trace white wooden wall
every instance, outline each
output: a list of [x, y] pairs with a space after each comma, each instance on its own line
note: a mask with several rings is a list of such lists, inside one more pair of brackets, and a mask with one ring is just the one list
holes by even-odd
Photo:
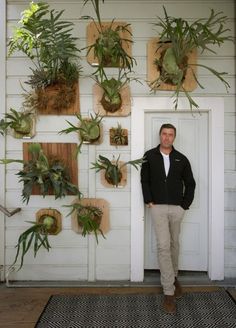
[[[110, 202], [110, 210], [111, 230], [106, 236], [106, 240], [100, 239], [97, 247], [93, 237], [85, 238], [72, 232], [70, 224], [70, 218], [66, 217], [67, 211], [61, 205], [68, 204], [73, 200], [72, 196], [67, 197], [63, 200], [54, 200], [53, 196], [49, 196], [44, 199], [39, 196], [33, 196], [27, 206], [21, 203], [21, 187], [17, 182], [16, 173], [20, 166], [15, 164], [8, 165], [5, 176], [4, 170], [0, 166], [1, 181], [6, 181], [6, 187], [2, 182], [0, 188], [1, 205], [5, 200], [5, 205], [9, 208], [22, 207], [22, 211], [13, 217], [5, 219], [5, 234], [1, 228], [3, 219], [0, 213], [1, 246], [5, 237], [5, 251], [0, 252], [0, 265], [4, 263], [8, 265], [12, 263], [15, 253], [15, 245], [19, 235], [28, 227], [27, 220], [34, 220], [35, 213], [39, 208], [50, 207], [56, 207], [63, 215], [63, 231], [57, 236], [51, 236], [50, 241], [52, 248], [49, 253], [41, 251], [35, 260], [30, 253], [25, 259], [25, 265], [19, 273], [11, 275], [13, 279], [27, 280], [130, 280], [130, 170], [128, 174], [128, 185], [122, 189], [108, 189], [101, 186], [99, 174], [95, 175], [94, 171], [89, 170], [90, 164], [100, 154], [111, 157], [120, 154], [122, 160], [130, 160], [130, 146], [117, 148], [109, 146], [108, 129], [119, 122], [130, 131], [130, 116], [119, 118], [107, 118], [103, 119], [104, 131], [104, 142], [98, 146], [82, 146], [82, 153], [79, 157], [79, 183], [81, 191], [88, 197], [104, 198]], [[149, 95], [157, 99], [172, 94], [165, 92], [160, 92], [156, 95], [151, 95], [146, 83], [146, 48], [147, 42], [150, 38], [158, 35], [158, 29], [152, 25], [156, 20], [157, 15], [163, 17], [163, 3], [169, 15], [182, 17], [191, 21], [201, 17], [208, 17], [211, 7], [216, 11], [223, 11], [230, 19], [228, 26], [234, 36], [235, 29], [234, 0], [197, 1], [189, 0], [163, 1], [105, 0], [105, 4], [101, 4], [101, 15], [103, 20], [110, 20], [114, 18], [131, 23], [134, 43], [133, 48], [133, 56], [137, 59], [136, 75], [144, 81], [142, 85], [135, 83], [131, 83], [132, 97], [140, 97]], [[235, 143], [236, 135], [235, 120], [236, 116], [235, 103], [235, 48], [233, 43], [228, 42], [220, 48], [215, 48], [217, 55], [206, 53], [200, 56], [199, 62], [229, 73], [227, 79], [231, 86], [227, 95], [224, 86], [205, 70], [200, 69], [198, 74], [205, 89], [198, 88], [193, 92], [193, 96], [210, 97], [219, 96], [224, 97], [225, 105], [225, 258], [225, 277], [236, 277], [236, 165], [235, 161], [236, 147]], [[2, 82], [0, 92], [1, 105], [0, 112], [2, 117], [4, 112], [10, 108], [20, 109], [22, 99], [20, 81], [25, 82], [29, 73], [29, 60], [17, 52], [13, 57], [6, 59], [6, 96]], [[60, 10], [65, 9], [63, 18], [71, 21], [75, 24], [74, 35], [80, 38], [78, 45], [81, 49], [86, 46], [86, 28], [87, 22], [79, 20], [81, 15], [89, 15], [94, 16], [94, 12], [88, 5], [83, 8], [83, 1], [51, 0], [47, 1], [52, 8]], [[57, 135], [58, 131], [66, 127], [65, 119], [76, 122], [71, 117], [61, 116], [40, 116], [37, 126], [37, 134], [32, 141], [69, 142], [77, 142], [76, 135]], [[11, 35], [13, 27], [20, 18], [20, 14], [28, 5], [29, 1], [19, 0], [7, 0], [6, 31], [8, 39]], [[80, 81], [80, 97], [81, 113], [85, 116], [93, 112], [93, 104], [92, 93], [93, 79], [84, 76]], [[8, 136], [6, 140], [6, 158], [22, 158], [22, 141]], [[87, 64], [84, 51], [81, 62], [85, 76], [95, 70]], [[3, 156], [4, 141], [0, 135], [1, 155]], [[0, 61], [0, 72], [4, 74], [4, 63]], [[4, 43], [3, 31], [1, 30], [0, 38]], [[0, 59], [5, 57], [1, 49]]]

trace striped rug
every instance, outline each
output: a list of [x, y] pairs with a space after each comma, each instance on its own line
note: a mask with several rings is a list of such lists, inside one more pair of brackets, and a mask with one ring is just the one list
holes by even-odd
[[152, 328], [156, 327], [171, 328], [236, 328], [236, 305], [234, 301], [225, 290], [210, 292], [194, 292], [184, 294], [182, 298], [177, 300], [177, 314], [165, 314], [162, 307], [163, 295], [148, 295], [142, 294], [116, 295], [94, 295], [90, 294], [74, 295], [55, 295], [51, 296], [35, 327], [36, 328], [78, 328], [76, 327], [91, 328], [113, 327], [122, 328], [126, 327], [141, 328]]

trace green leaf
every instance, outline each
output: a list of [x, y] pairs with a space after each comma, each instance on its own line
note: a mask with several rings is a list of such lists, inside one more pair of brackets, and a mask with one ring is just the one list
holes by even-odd
[[120, 166], [122, 167], [129, 164], [133, 166], [133, 168], [134, 166], [137, 171], [139, 167], [145, 162], [145, 158], [143, 157], [135, 160], [133, 160], [126, 162], [122, 165]]
[[4, 164], [17, 163], [22, 163], [23, 165], [24, 161], [23, 160], [9, 159], [0, 159], [0, 164]]

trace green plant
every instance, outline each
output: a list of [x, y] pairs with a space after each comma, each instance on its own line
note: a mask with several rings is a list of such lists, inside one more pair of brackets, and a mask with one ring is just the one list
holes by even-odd
[[100, 225], [103, 213], [101, 209], [99, 207], [90, 205], [83, 205], [79, 203], [73, 203], [72, 205], [66, 206], [68, 207], [72, 207], [72, 209], [68, 216], [75, 212], [78, 224], [82, 229], [82, 236], [85, 236], [84, 237], [92, 232], [94, 233], [97, 242], [98, 244], [98, 232], [100, 232], [104, 239], [105, 237], [101, 229], [100, 230]]
[[0, 120], [0, 132], [3, 136], [9, 128], [13, 129], [18, 135], [22, 136], [26, 135], [30, 133], [33, 125], [33, 117], [32, 119], [33, 114], [32, 112], [26, 111], [18, 112], [12, 108], [10, 108], [10, 113], [6, 113], [5, 115], [5, 119]]
[[185, 20], [181, 18], [169, 17], [164, 6], [165, 19], [158, 17], [158, 22], [154, 24], [162, 29], [157, 46], [157, 50], [165, 44], [170, 44], [162, 53], [160, 58], [155, 60], [154, 64], [155, 64], [160, 73], [157, 79], [150, 83], [151, 90], [155, 90], [163, 83], [169, 83], [177, 87], [174, 94], [175, 98], [174, 102], [176, 110], [178, 106], [178, 99], [180, 91], [183, 91], [189, 102], [191, 109], [194, 107], [198, 109], [198, 106], [183, 86], [183, 83], [187, 69], [191, 70], [198, 85], [203, 88], [193, 70], [194, 65], [205, 68], [218, 78], [225, 85], [226, 90], [230, 87], [228, 83], [223, 77], [228, 73], [224, 72], [218, 72], [214, 69], [202, 64], [195, 64], [188, 62], [188, 55], [196, 48], [203, 52], [206, 50], [215, 53], [209, 46], [214, 45], [220, 46], [226, 41], [233, 41], [232, 37], [224, 34], [229, 30], [224, 27], [228, 20], [227, 17], [222, 15], [222, 12], [215, 13], [213, 9], [211, 9], [211, 13], [208, 19], [199, 19], [190, 24]]
[[14, 162], [23, 163], [25, 167], [16, 174], [19, 176], [19, 182], [23, 182], [22, 201], [28, 203], [32, 193], [33, 187], [37, 186], [40, 190], [40, 194], [44, 197], [51, 192], [52, 190], [54, 194], [56, 199], [64, 197], [69, 193], [81, 196], [81, 194], [77, 186], [71, 183], [69, 173], [62, 160], [57, 158], [47, 158], [42, 149], [39, 143], [32, 143], [29, 147], [29, 151], [33, 157], [28, 161], [24, 162], [23, 160], [5, 159], [1, 159], [0, 162], [2, 164], [8, 164]]
[[4, 136], [6, 129], [5, 121], [6, 120], [2, 119], [0, 121], [0, 133], [3, 137]]
[[103, 118], [104, 117], [100, 117], [97, 113], [94, 117], [91, 113], [89, 118], [82, 118], [81, 114], [76, 114], [77, 119], [78, 118], [79, 122], [79, 126], [74, 126], [71, 122], [67, 121], [67, 122], [70, 126], [69, 128], [62, 130], [59, 132], [60, 134], [65, 133], [67, 134], [73, 132], [78, 132], [80, 137], [80, 143], [77, 148], [76, 157], [80, 151], [81, 153], [81, 147], [83, 143], [92, 143], [96, 141], [100, 138], [101, 131], [100, 124]]
[[128, 136], [126, 132], [128, 130], [123, 129], [121, 125], [118, 122], [117, 127], [112, 127], [110, 130], [110, 140], [111, 144], [122, 145], [127, 145], [128, 143]]
[[[98, 58], [99, 65], [104, 66], [118, 67], [116, 66], [127, 67], [131, 71], [132, 67], [136, 64], [136, 60], [125, 51], [122, 45], [125, 43], [130, 44], [132, 43], [132, 40], [128, 38], [123, 38], [120, 36], [120, 32], [124, 32], [131, 36], [132, 35], [129, 29], [130, 24], [114, 26], [114, 18], [108, 27], [103, 27], [100, 14], [99, 4], [99, 0], [84, 0], [84, 5], [89, 2], [91, 2], [96, 14], [97, 22], [95, 22], [94, 18], [90, 16], [82, 16], [82, 19], [90, 19], [92, 20], [99, 35], [94, 44], [87, 47], [87, 55], [93, 48], [95, 58]], [[104, 0], [102, 1], [104, 4]]]
[[120, 182], [122, 178], [122, 175], [121, 168], [129, 164], [133, 166], [138, 170], [138, 167], [143, 163], [144, 159], [142, 158], [125, 162], [121, 164], [119, 163], [120, 156], [115, 160], [111, 161], [107, 158], [103, 156], [99, 155], [99, 159], [94, 163], [92, 163], [93, 167], [91, 168], [96, 170], [96, 172], [103, 170], [105, 171], [105, 178], [109, 184], [113, 184], [112, 185], [117, 187]]
[[77, 81], [79, 76], [80, 68], [75, 61], [79, 58], [79, 50], [76, 45], [77, 38], [73, 37], [71, 33], [73, 27], [73, 23], [61, 20], [61, 17], [64, 11], [49, 10], [49, 4], [42, 2], [37, 3], [31, 2], [29, 8], [23, 11], [22, 16], [9, 42], [9, 55], [13, 54], [16, 50], [21, 51], [30, 58], [34, 65], [31, 69], [33, 73], [27, 83], [36, 89], [57, 83], [65, 83], [70, 85]]
[[22, 93], [22, 95], [24, 99], [22, 103], [23, 108], [27, 111], [30, 111], [36, 115], [37, 115], [37, 111], [39, 107], [40, 103], [37, 93], [32, 89], [31, 90], [27, 90], [22, 86], [24, 93]]
[[104, 109], [109, 112], [113, 113], [120, 109], [121, 105], [122, 105], [121, 90], [133, 80], [137, 82], [140, 82], [138, 78], [130, 77], [128, 73], [123, 69], [119, 67], [117, 79], [113, 77], [109, 79], [103, 67], [100, 67], [92, 78], [94, 79], [97, 84], [101, 87], [103, 91], [103, 95], [101, 101], [101, 103]]
[[28, 229], [21, 234], [18, 239], [18, 242], [16, 246], [17, 250], [15, 258], [13, 263], [11, 266], [15, 265], [17, 261], [19, 256], [20, 256], [20, 266], [17, 271], [18, 271], [22, 268], [24, 261], [24, 257], [27, 253], [32, 245], [33, 245], [34, 257], [36, 257], [37, 253], [41, 247], [45, 248], [48, 252], [51, 247], [49, 243], [48, 238], [49, 231], [53, 225], [55, 220], [55, 218], [51, 216], [45, 216], [42, 222], [43, 223], [39, 223], [30, 221], [25, 221], [33, 224], [33, 226]]

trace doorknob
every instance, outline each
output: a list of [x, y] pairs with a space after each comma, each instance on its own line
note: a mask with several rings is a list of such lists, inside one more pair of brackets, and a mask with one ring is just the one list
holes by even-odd
[[15, 210], [11, 211], [11, 212], [6, 209], [6, 208], [1, 205], [0, 206], [0, 211], [2, 212], [9, 217], [10, 217], [17, 213], [21, 211], [21, 208], [16, 208]]

